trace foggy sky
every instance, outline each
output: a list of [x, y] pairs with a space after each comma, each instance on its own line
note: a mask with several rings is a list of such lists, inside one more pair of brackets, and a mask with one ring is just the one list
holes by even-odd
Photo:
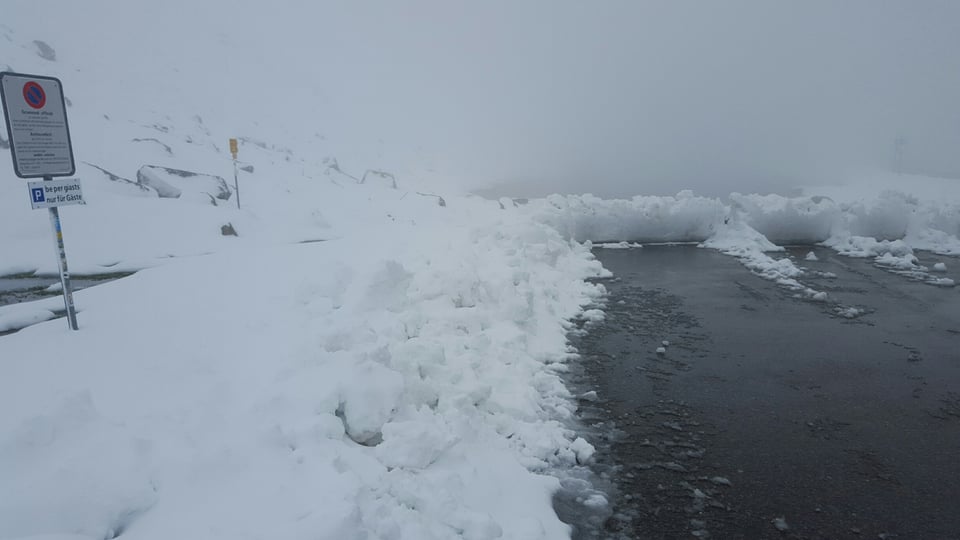
[[[597, 0], [488, 0], [471, 2], [455, 0], [277, 0], [256, 2], [175, 0], [160, 2], [101, 1], [60, 5], [103, 21], [103, 28], [76, 29], [82, 39], [104, 41], [102, 56], [136, 50], [138, 69], [151, 69], [149, 59], [175, 40], [191, 52], [173, 63], [204, 69], [221, 66], [216, 79], [193, 85], [227, 103], [247, 91], [251, 98], [230, 108], [265, 122], [278, 116], [273, 96], [278, 80], [302, 104], [296, 115], [284, 114], [283, 132], [321, 132], [329, 143], [369, 149], [378, 161], [360, 166], [433, 170], [469, 187], [499, 186], [498, 193], [519, 196], [588, 191], [603, 196], [671, 194], [685, 188], [712, 195], [735, 191], [786, 192], [793, 186], [832, 181], [894, 166], [894, 139], [902, 137], [904, 170], [960, 177], [960, 1], [952, 0]], [[38, 36], [56, 44], [72, 21], [68, 13], [58, 28], [48, 21]], [[235, 54], [204, 53], [211, 37], [236, 50]], [[177, 17], [175, 24], [156, 29], [161, 17]], [[20, 12], [38, 9], [39, 2], [22, 1]], [[171, 74], [170, 85], [188, 77], [184, 71]], [[42, 19], [23, 15], [19, 24]]]
[[903, 167], [923, 172], [960, 175], [960, 1], [830, 1], [571, 2], [397, 2], [364, 9], [341, 5], [326, 24], [318, 40], [325, 50], [344, 50], [334, 68], [362, 91], [328, 87], [332, 108], [354, 116], [386, 140], [414, 144], [444, 168], [459, 168], [475, 178], [510, 182], [505, 190], [517, 195], [557, 191], [589, 191], [607, 196], [673, 192], [690, 187], [699, 192], [774, 191], [894, 165], [894, 138], [904, 138]]

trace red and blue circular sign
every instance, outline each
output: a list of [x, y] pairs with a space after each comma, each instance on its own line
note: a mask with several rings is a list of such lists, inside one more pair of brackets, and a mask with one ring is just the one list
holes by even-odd
[[30, 81], [23, 85], [23, 96], [27, 104], [34, 109], [42, 109], [46, 102], [46, 97], [45, 92], [41, 86], [36, 82]]

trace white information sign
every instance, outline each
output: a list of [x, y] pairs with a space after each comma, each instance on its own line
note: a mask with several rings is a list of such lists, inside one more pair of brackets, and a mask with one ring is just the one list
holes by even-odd
[[47, 181], [34, 181], [28, 182], [31, 204], [33, 209], [47, 208], [77, 204], [86, 204], [83, 198], [80, 179], [62, 179]]
[[65, 176], [74, 175], [75, 167], [67, 119], [62, 86], [58, 78], [3, 72], [0, 75], [0, 95], [10, 141], [15, 174], [22, 178]]

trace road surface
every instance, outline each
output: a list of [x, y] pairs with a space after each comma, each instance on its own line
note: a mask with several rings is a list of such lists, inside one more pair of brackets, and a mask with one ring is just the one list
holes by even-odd
[[[579, 526], [578, 538], [652, 538], [939, 539], [960, 538], [960, 288], [936, 287], [890, 273], [865, 260], [842, 257], [826, 249], [813, 248], [820, 261], [803, 261], [809, 247], [790, 251], [809, 271], [805, 283], [830, 295], [828, 303], [793, 298], [791, 292], [751, 274], [735, 258], [690, 246], [652, 246], [629, 250], [597, 249], [597, 256], [616, 278], [604, 282], [609, 292], [605, 319], [575, 343], [583, 357], [576, 385], [597, 391], [598, 402], [584, 402], [584, 420], [598, 445], [598, 472], [613, 479], [612, 515], [598, 527]], [[922, 263], [946, 262], [949, 276], [959, 281], [960, 260], [921, 254]], [[838, 315], [837, 309], [857, 306], [865, 314], [852, 320]], [[670, 342], [663, 354], [655, 352], [665, 339]]]

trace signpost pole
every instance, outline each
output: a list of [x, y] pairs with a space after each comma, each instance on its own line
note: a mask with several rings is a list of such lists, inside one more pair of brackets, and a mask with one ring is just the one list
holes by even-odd
[[238, 140], [235, 138], [231, 138], [229, 141], [230, 151], [232, 155], [233, 165], [234, 170], [235, 188], [238, 211], [240, 208], [240, 194], [238, 182], [238, 169], [237, 165], [238, 145]]
[[[69, 327], [75, 331], [79, 329], [74, 304], [72, 287], [67, 262], [58, 207], [52, 206], [48, 209], [51, 225], [53, 230], [59, 270], [68, 322]], [[44, 181], [52, 181], [53, 177], [45, 176]]]
[[237, 162], [234, 158], [233, 163], [235, 183], [235, 188], [237, 200], [237, 205], [239, 211], [240, 208], [240, 192], [238, 182], [238, 171]]

